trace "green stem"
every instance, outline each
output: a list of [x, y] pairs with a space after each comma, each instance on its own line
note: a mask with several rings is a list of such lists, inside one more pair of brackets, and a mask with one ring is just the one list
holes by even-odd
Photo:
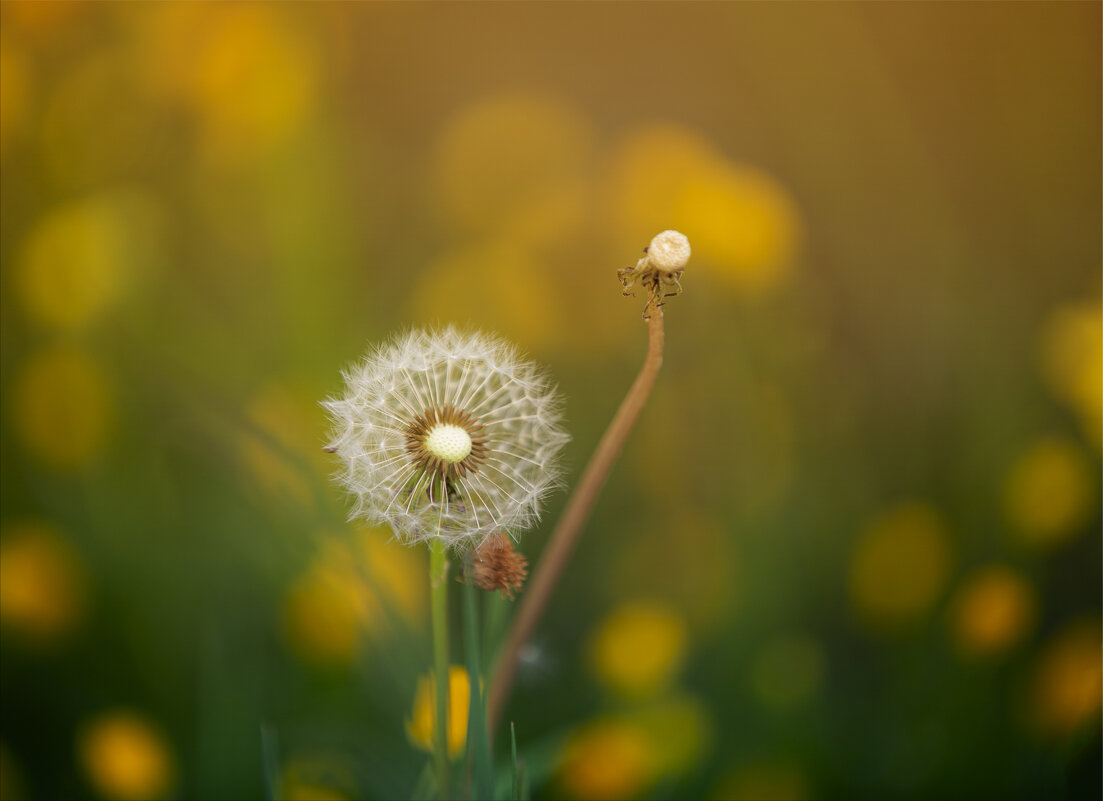
[[447, 589], [448, 563], [446, 546], [443, 540], [434, 537], [430, 546], [430, 583], [436, 716], [434, 728], [434, 752], [439, 798], [445, 801], [449, 798], [448, 714], [450, 691], [449, 670]]
[[487, 735], [485, 697], [482, 685], [481, 651], [479, 623], [479, 591], [473, 584], [465, 583], [463, 588], [464, 600], [464, 619], [465, 651], [470, 682], [468, 746], [469, 762], [473, 780], [473, 799], [490, 799], [493, 789], [493, 769]]

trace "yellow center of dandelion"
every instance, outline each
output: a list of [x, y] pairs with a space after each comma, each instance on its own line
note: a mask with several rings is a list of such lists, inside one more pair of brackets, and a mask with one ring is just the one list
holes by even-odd
[[472, 451], [473, 444], [471, 436], [463, 427], [452, 424], [440, 423], [432, 427], [427, 433], [424, 440], [423, 446], [428, 453], [448, 463], [458, 463], [465, 459]]

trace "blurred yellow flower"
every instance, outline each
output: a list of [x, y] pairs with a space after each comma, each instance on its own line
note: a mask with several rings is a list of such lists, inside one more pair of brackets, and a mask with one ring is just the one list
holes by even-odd
[[13, 428], [31, 455], [50, 467], [61, 469], [82, 468], [96, 456], [107, 439], [114, 411], [110, 390], [99, 368], [84, 352], [73, 347], [60, 345], [32, 352], [13, 379], [11, 410]]
[[315, 102], [320, 66], [309, 35], [304, 35], [302, 18], [288, 7], [259, 4], [205, 4], [167, 3], [152, 5], [145, 14], [127, 15], [126, 23], [135, 26], [133, 36], [140, 50], [139, 59], [150, 66], [141, 77], [152, 91], [178, 98], [195, 109], [208, 155], [217, 161], [236, 161], [268, 153], [294, 135], [309, 118]]
[[737, 769], [722, 780], [709, 796], [712, 801], [803, 801], [811, 797], [807, 781], [803, 772], [796, 766], [781, 761], [750, 764]]
[[557, 773], [558, 783], [566, 796], [583, 799], [626, 799], [644, 794], [660, 777], [685, 773], [701, 761], [712, 737], [712, 723], [704, 705], [695, 697], [679, 693], [646, 703], [622, 715], [601, 717], [585, 725], [571, 735], [564, 747]]
[[312, 784], [295, 781], [285, 781], [281, 786], [281, 801], [348, 801], [351, 797], [338, 790], [322, 785]]
[[682, 693], [676, 693], [633, 710], [626, 718], [636, 724], [649, 740], [655, 771], [664, 775], [684, 773], [699, 763], [704, 755], [712, 737], [712, 722], [704, 704], [696, 697]]
[[283, 623], [289, 645], [304, 659], [320, 665], [347, 667], [359, 657], [365, 636], [379, 631], [382, 614], [379, 601], [362, 570], [346, 547], [332, 539], [290, 589], [285, 601]]
[[133, 192], [104, 194], [54, 209], [39, 220], [31, 230], [18, 263], [16, 289], [28, 316], [47, 328], [65, 331], [79, 330], [97, 321], [118, 301], [133, 280], [139, 262], [148, 261], [150, 247], [155, 246], [149, 239], [156, 214], [149, 202]]
[[316, 498], [308, 477], [324, 472], [328, 468], [318, 444], [316, 401], [303, 399], [283, 385], [269, 385], [253, 397], [246, 407], [248, 418], [259, 430], [245, 429], [238, 434], [238, 446], [241, 458], [261, 489], [271, 497], [284, 500], [301, 507], [309, 506]]
[[16, 49], [8, 38], [0, 36], [0, 160], [4, 159], [9, 147], [9, 141], [25, 127], [30, 95], [30, 78], [28, 66], [21, 52]]
[[1001, 653], [1022, 639], [1035, 622], [1037, 602], [1035, 590], [1019, 573], [1004, 565], [993, 564], [977, 570], [969, 576], [955, 598], [952, 607], [952, 623], [954, 637], [959, 650], [967, 656], [985, 656]]
[[912, 621], [923, 615], [938, 598], [944, 586], [952, 561], [951, 545], [944, 523], [933, 507], [920, 503], [905, 503], [884, 512], [869, 525], [856, 546], [850, 572], [850, 595], [855, 608], [870, 623], [878, 627], [895, 627]]
[[703, 263], [746, 295], [754, 296], [776, 287], [787, 278], [792, 267], [799, 238], [799, 220], [796, 205], [782, 185], [764, 171], [748, 166], [719, 163], [707, 172], [690, 176], [682, 190], [675, 217], [694, 221], [693, 241], [697, 252], [703, 257]]
[[[455, 760], [465, 748], [471, 687], [467, 669], [459, 665], [451, 665], [449, 673], [449, 691], [447, 743], [450, 757]], [[426, 751], [432, 751], [435, 732], [436, 691], [434, 676], [430, 673], [419, 678], [412, 709], [412, 715], [406, 722], [406, 730], [411, 743]]]
[[5, 21], [20, 29], [20, 33], [27, 37], [38, 36], [45, 38], [55, 31], [62, 30], [66, 24], [83, 12], [85, 4], [77, 2], [16, 2], [4, 4]]
[[349, 791], [357, 785], [354, 772], [341, 757], [324, 754], [307, 757], [297, 757], [288, 761], [282, 772], [278, 797], [282, 801], [348, 801], [354, 797]]
[[555, 238], [568, 237], [586, 218], [586, 195], [585, 174], [593, 137], [588, 122], [564, 103], [536, 92], [512, 92], [494, 95], [466, 107], [447, 124], [436, 146], [435, 166], [436, 192], [447, 220], [459, 227], [482, 233], [503, 234], [530, 243], [544, 243]]
[[393, 606], [410, 626], [417, 626], [426, 618], [429, 590], [423, 551], [406, 547], [396, 540], [388, 528], [365, 528], [359, 532], [366, 568], [375, 588], [389, 607]]
[[645, 240], [653, 231], [674, 228], [685, 233], [693, 244], [696, 263], [747, 296], [757, 296], [780, 285], [790, 272], [801, 234], [801, 223], [795, 202], [780, 183], [760, 169], [731, 162], [695, 131], [665, 123], [636, 129], [619, 145], [613, 164], [610, 191], [619, 236], [627, 242]]
[[625, 720], [609, 718], [595, 721], [574, 734], [567, 743], [558, 772], [558, 781], [566, 797], [596, 801], [633, 798], [642, 794], [657, 778], [657, 754], [648, 735], [638, 724]]
[[1072, 441], [1050, 436], [1035, 442], [1012, 466], [1004, 484], [1004, 507], [1006, 518], [1024, 543], [1039, 547], [1053, 547], [1083, 532], [1094, 504], [1098, 504], [1098, 479], [1082, 450]]
[[[741, 559], [734, 536], [722, 527], [721, 521], [704, 516], [700, 507], [668, 505], [664, 515], [656, 517], [632, 534], [632, 546], [622, 554], [617, 570], [610, 576], [610, 588], [614, 597], [629, 597], [641, 587], [648, 587], [651, 593], [667, 601], [684, 615], [687, 625], [697, 631], [715, 630], [724, 624], [738, 608], [740, 591], [744, 584], [741, 578]], [[666, 449], [667, 439], [662, 437], [663, 451], [652, 447], [660, 441], [652, 437], [653, 430], [638, 432], [647, 445], [640, 449], [665, 464], [662, 454], [679, 451]], [[648, 406], [656, 419], [675, 419], [663, 413], [669, 404], [656, 402], [659, 391]], [[639, 470], [639, 480], [661, 490], [654, 470]], [[677, 531], [678, 548], [670, 547], [670, 531]], [[669, 493], [671, 487], [669, 481], [661, 491]]]
[[1087, 439], [1103, 450], [1103, 308], [1097, 303], [1086, 301], [1059, 307], [1049, 318], [1042, 333], [1041, 352], [1043, 373], [1053, 394], [1068, 404], [1079, 416]]
[[[561, 330], [560, 298], [553, 286], [549, 270], [531, 248], [513, 240], [497, 239], [478, 246], [463, 248], [445, 254], [430, 265], [421, 277], [413, 292], [413, 318], [428, 325], [437, 325], [443, 322], [475, 323], [532, 348], [558, 344], [566, 335]], [[458, 310], [478, 310], [478, 315], [467, 320], [456, 316]]]
[[83, 615], [86, 595], [86, 575], [80, 560], [72, 548], [53, 527], [41, 522], [26, 521], [5, 525], [0, 536], [0, 621], [33, 643], [46, 644], [55, 642], [69, 633]]
[[770, 706], [777, 708], [786, 708], [798, 705], [812, 697], [819, 688], [822, 679], [824, 658], [822, 650], [817, 642], [809, 636], [801, 634], [789, 634], [778, 636], [765, 644], [755, 656], [752, 665], [752, 681], [757, 697]]
[[121, 709], [104, 713], [84, 725], [79, 735], [77, 745], [79, 761], [90, 782], [102, 797], [122, 801], [134, 801], [167, 797], [174, 783], [175, 767], [172, 752], [164, 737], [152, 723], [137, 713]]
[[1097, 721], [1103, 698], [1103, 637], [1099, 620], [1094, 618], [1075, 622], [1066, 626], [1046, 645], [1034, 670], [1031, 701], [1034, 724], [1041, 733], [1051, 735], [1069, 735], [1091, 720]]
[[609, 688], [624, 695], [637, 697], [651, 695], [667, 687], [683, 663], [687, 647], [687, 632], [684, 620], [674, 611], [658, 603], [649, 601], [630, 601], [613, 610], [592, 633], [589, 644], [589, 663], [596, 676]]

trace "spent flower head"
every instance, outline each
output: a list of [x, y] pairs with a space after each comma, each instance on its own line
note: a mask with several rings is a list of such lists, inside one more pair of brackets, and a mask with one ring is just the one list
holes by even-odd
[[680, 281], [691, 254], [691, 248], [687, 237], [678, 231], [667, 230], [658, 234], [653, 238], [636, 265], [618, 271], [618, 277], [622, 284], [624, 295], [633, 295], [639, 286], [647, 288], [649, 305], [653, 303], [662, 306], [664, 299], [681, 293], [682, 289]]
[[515, 349], [502, 340], [480, 333], [464, 334], [450, 327], [441, 331], [412, 331], [369, 353], [363, 362], [345, 373], [346, 396], [325, 402], [334, 426], [328, 450], [339, 455], [345, 464], [337, 479], [356, 497], [352, 516], [390, 525], [399, 538], [409, 543], [438, 537], [454, 548], [477, 546], [501, 530], [513, 535], [537, 522], [542, 499], [558, 484], [557, 455], [569, 438], [560, 426], [560, 398], [533, 364], [520, 359]]

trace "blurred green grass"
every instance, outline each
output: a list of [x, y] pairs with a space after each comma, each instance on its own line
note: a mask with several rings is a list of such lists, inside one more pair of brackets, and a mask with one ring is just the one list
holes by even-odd
[[[424, 761], [404, 735], [418, 678], [428, 667], [423, 556], [345, 522], [346, 501], [329, 483], [320, 400], [339, 389], [339, 370], [396, 328], [451, 322], [500, 332], [548, 367], [567, 397], [569, 473], [576, 476], [634, 373], [644, 346], [639, 301], [621, 299], [615, 276], [661, 228], [681, 229], [695, 246], [683, 294], [668, 303], [668, 356], [657, 390], [605, 493], [526, 662], [511, 710], [537, 797], [1078, 797], [1099, 792], [1101, 339], [1100, 13], [1098, 4], [72, 4], [5, 1], [0, 7], [0, 631], [0, 797], [262, 797], [261, 727], [272, 733], [284, 797], [406, 797]], [[521, 547], [536, 559], [562, 497]]]

